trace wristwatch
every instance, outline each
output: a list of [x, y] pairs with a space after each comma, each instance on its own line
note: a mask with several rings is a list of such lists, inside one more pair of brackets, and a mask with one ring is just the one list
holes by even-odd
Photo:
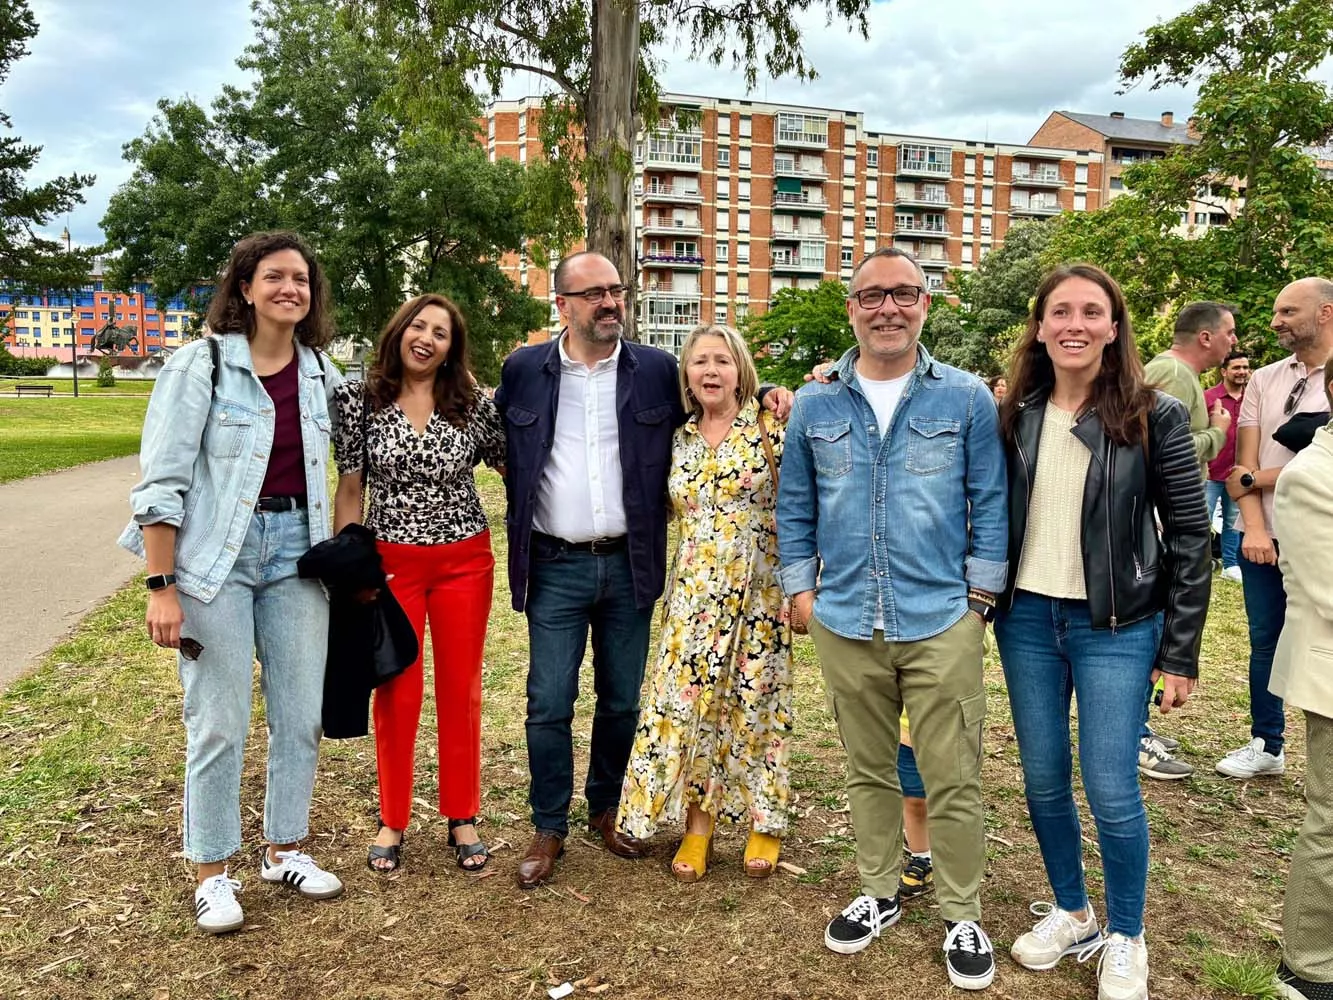
[[149, 591], [159, 591], [175, 584], [176, 578], [174, 574], [155, 574], [147, 577], [145, 582]]
[[1239, 478], [1239, 482], [1242, 488], [1249, 490], [1254, 488], [1255, 482], [1255, 478], [1253, 474], [1249, 472], [1245, 472]]
[[993, 621], [995, 616], [995, 607], [979, 600], [969, 598], [968, 605], [970, 610], [979, 614], [985, 622], [989, 623]]

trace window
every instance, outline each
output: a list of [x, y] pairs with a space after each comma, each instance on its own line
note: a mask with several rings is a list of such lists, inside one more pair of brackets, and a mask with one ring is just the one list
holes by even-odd
[[1087, 206], [1087, 194], [1079, 193], [1074, 194], [1074, 202], [1073, 206], [1075, 211], [1085, 211]]
[[853, 249], [850, 247], [845, 247], [841, 249], [840, 254], [841, 264], [844, 266], [850, 266], [853, 262]]
[[739, 116], [739, 136], [743, 138], [752, 136], [752, 119], [748, 116]]
[[729, 242], [726, 240], [719, 240], [716, 244], [716, 260], [719, 262], [726, 262], [729, 258]]
[[983, 164], [983, 175], [987, 177], [994, 177], [994, 156], [985, 156]]
[[845, 157], [844, 162], [844, 178], [853, 178], [856, 174], [856, 162], [854, 157]]
[[746, 242], [738, 242], [737, 247], [737, 262], [749, 264], [750, 258], [750, 245], [748, 241]]
[[842, 229], [841, 231], [843, 238], [851, 239], [854, 235], [854, 219], [844, 219], [842, 222]]
[[964, 205], [975, 205], [975, 187], [969, 184], [964, 187], [963, 196]]
[[737, 196], [739, 200], [749, 201], [751, 197], [751, 181], [747, 179], [742, 179], [738, 181], [737, 190]]
[[715, 276], [715, 288], [718, 294], [726, 293], [728, 289], [728, 274], [724, 271], [720, 271]]
[[729, 200], [730, 196], [730, 180], [719, 178], [717, 182], [716, 201], [723, 201]]
[[975, 177], [976, 171], [976, 162], [974, 156], [969, 155], [965, 158], [964, 165], [964, 173], [966, 177]]
[[867, 229], [873, 229], [877, 227], [876, 211], [873, 209], [868, 209], [864, 214], [864, 227]]
[[738, 325], [745, 318], [748, 313], [748, 302], [738, 302], [735, 307], [736, 321]]
[[518, 135], [523, 138], [527, 133], [527, 111], [519, 112], [518, 121]]
[[750, 213], [747, 211], [738, 212], [737, 219], [737, 232], [748, 233], [750, 230]]
[[726, 325], [728, 316], [727, 315], [727, 309], [725, 305], [717, 305], [715, 308], [715, 323], [719, 325]]
[[1124, 184], [1122, 178], [1118, 177], [1111, 177], [1109, 183], [1110, 190], [1124, 190]]
[[971, 235], [974, 231], [974, 216], [970, 215], [964, 215], [962, 222], [962, 233], [965, 235]]
[[1088, 166], [1085, 164], [1077, 164], [1075, 170], [1075, 183], [1088, 183]]
[[731, 118], [730, 114], [724, 113], [719, 113], [717, 117], [717, 134], [719, 137], [730, 138], [731, 134]]
[[748, 148], [741, 148], [738, 152], [738, 167], [741, 169], [750, 169], [751, 165], [751, 150]]
[[717, 151], [717, 167], [730, 167], [730, 149], [721, 147]]
[[875, 251], [875, 240], [872, 238], [868, 238], [864, 240], [863, 247], [864, 252], [867, 256]]
[[1208, 219], [1208, 213], [1204, 212], [1196, 212], [1194, 215], [1194, 223], [1197, 225], [1207, 225]]
[[989, 206], [993, 205], [993, 200], [994, 190], [990, 187], [983, 187], [982, 192], [982, 206]]
[[494, 116], [488, 119], [488, 137], [490, 140], [494, 140], [496, 132], [496, 124]]
[[878, 184], [877, 179], [871, 178], [866, 180], [866, 196], [869, 198], [878, 198]]
[[521, 163], [525, 163], [527, 158], [527, 145], [520, 145], [518, 153], [518, 161]]
[[879, 151], [878, 147], [869, 147], [866, 153], [866, 164], [868, 168], [878, 168], [878, 155]]
[[748, 296], [748, 281], [749, 279], [747, 275], [739, 275], [737, 282], [737, 287], [736, 291], [738, 296]]
[[965, 244], [961, 248], [961, 261], [965, 264], [971, 264], [973, 261], [973, 248], [971, 244]]
[[989, 217], [982, 217], [980, 220], [980, 234], [983, 236], [988, 236], [992, 234], [992, 219]]
[[717, 220], [716, 231], [720, 233], [724, 233], [728, 231], [729, 227], [729, 216], [727, 210], [719, 210], [717, 214]]

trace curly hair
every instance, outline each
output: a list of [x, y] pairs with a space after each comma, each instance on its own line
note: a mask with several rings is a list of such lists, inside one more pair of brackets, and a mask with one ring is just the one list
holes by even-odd
[[301, 254], [308, 268], [310, 302], [306, 316], [296, 324], [296, 337], [301, 344], [315, 349], [327, 347], [334, 335], [327, 278], [312, 250], [297, 233], [286, 231], [251, 233], [236, 244], [227, 263], [220, 273], [206, 314], [206, 323], [211, 331], [221, 334], [242, 333], [251, 339], [255, 332], [254, 310], [246, 302], [241, 289], [242, 283], [251, 283], [260, 262], [270, 255], [291, 249]]
[[452, 300], [440, 294], [427, 293], [406, 301], [388, 322], [378, 338], [374, 359], [367, 376], [367, 386], [373, 410], [377, 411], [393, 405], [402, 390], [404, 368], [400, 346], [406, 331], [423, 309], [433, 306], [443, 309], [450, 318], [450, 342], [444, 363], [436, 370], [433, 389], [436, 411], [456, 427], [465, 427], [476, 408], [478, 390], [469, 366], [466, 323], [461, 310]]
[[1142, 442], [1146, 432], [1148, 416], [1155, 405], [1155, 393], [1145, 382], [1143, 365], [1139, 355], [1125, 298], [1117, 282], [1101, 268], [1085, 263], [1073, 263], [1058, 267], [1043, 278], [1036, 293], [1025, 331], [1013, 355], [1007, 378], [1007, 393], [1000, 407], [1000, 427], [1006, 442], [1012, 443], [1016, 436], [1020, 404], [1035, 392], [1050, 393], [1055, 381], [1054, 366], [1044, 344], [1037, 339], [1049, 297], [1064, 282], [1075, 278], [1087, 280], [1099, 286], [1108, 297], [1117, 334], [1114, 340], [1103, 348], [1101, 366], [1079, 415], [1095, 409], [1105, 432], [1118, 446]]

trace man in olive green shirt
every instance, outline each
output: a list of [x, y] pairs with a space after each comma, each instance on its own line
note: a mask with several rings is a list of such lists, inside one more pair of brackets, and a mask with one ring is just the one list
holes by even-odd
[[1189, 411], [1191, 432], [1202, 475], [1206, 473], [1206, 466], [1224, 447], [1231, 418], [1220, 402], [1209, 413], [1199, 379], [1202, 373], [1221, 364], [1236, 343], [1234, 314], [1228, 305], [1206, 301], [1187, 304], [1177, 317], [1172, 346], [1152, 359], [1144, 368], [1147, 382], [1181, 401]]

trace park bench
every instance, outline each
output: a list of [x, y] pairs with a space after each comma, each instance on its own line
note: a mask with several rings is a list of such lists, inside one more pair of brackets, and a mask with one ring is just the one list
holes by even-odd
[[40, 395], [50, 398], [52, 395], [54, 387], [48, 384], [25, 384], [21, 383], [14, 386], [15, 396], [36, 395]]

